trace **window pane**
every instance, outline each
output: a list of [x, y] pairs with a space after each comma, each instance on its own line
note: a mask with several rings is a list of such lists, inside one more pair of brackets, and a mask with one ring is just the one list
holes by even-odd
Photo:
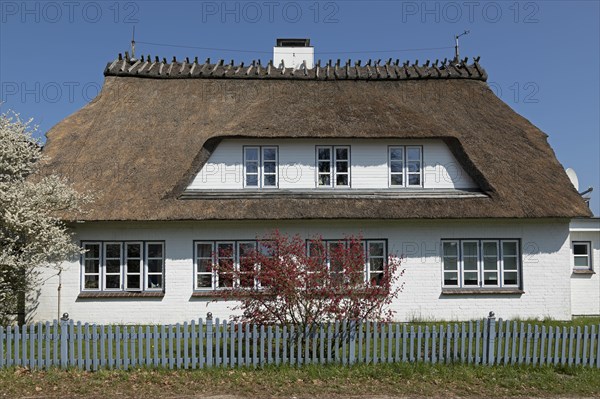
[[265, 175], [264, 178], [264, 186], [271, 187], [276, 186], [276, 176], [274, 175]]
[[398, 161], [392, 161], [390, 165], [391, 171], [391, 172], [396, 173], [402, 173], [403, 169], [403, 163]]
[[322, 160], [326, 160], [331, 159], [331, 150], [328, 148], [319, 148], [318, 151], [318, 159]]
[[345, 162], [336, 162], [336, 172], [339, 173], [344, 173], [348, 172], [348, 162], [344, 161]]
[[503, 251], [502, 249], [503, 253], [504, 256], [513, 255], [517, 256], [517, 243], [515, 242], [503, 242], [502, 245]]
[[258, 176], [256, 175], [247, 175], [246, 178], [246, 186], [258, 186]]
[[106, 244], [106, 257], [109, 258], [120, 258], [121, 256], [121, 248], [120, 244]]
[[202, 288], [208, 288], [212, 287], [212, 276], [210, 275], [198, 275], [197, 278], [197, 287]]
[[383, 273], [371, 273], [370, 276], [369, 281], [371, 285], [380, 285], [383, 277]]
[[348, 160], [348, 149], [346, 148], [336, 148], [336, 160]]
[[574, 259], [574, 266], [579, 267], [587, 267], [589, 266], [588, 262], [588, 258], [585, 256], [576, 256]]
[[409, 185], [420, 185], [421, 183], [420, 175], [409, 174], [408, 179]]
[[254, 174], [258, 173], [258, 163], [254, 162], [250, 162], [246, 163], [246, 173], [250, 174]]
[[141, 245], [139, 244], [127, 244], [127, 257], [130, 258], [140, 258], [141, 256]]
[[245, 151], [245, 156], [246, 160], [256, 160], [256, 162], [259, 158], [258, 153], [259, 155], [258, 148], [246, 148]]
[[275, 173], [276, 171], [276, 163], [274, 162], [265, 162], [263, 166], [264, 173]]
[[477, 259], [475, 258], [464, 258], [463, 263], [464, 269], [467, 270], [477, 270]]
[[151, 273], [158, 273], [162, 272], [162, 267], [163, 261], [160, 259], [151, 259], [149, 260], [148, 261], [148, 272]]
[[518, 285], [517, 272], [505, 272], [504, 275], [504, 284], [507, 285]]
[[496, 258], [486, 257], [484, 257], [484, 270], [497, 270], [497, 266], [498, 266]]
[[274, 148], [264, 148], [263, 151], [263, 160], [276, 160], [276, 149]]
[[477, 243], [475, 242], [464, 242], [463, 245], [463, 256], [467, 257], [473, 257], [471, 256], [477, 257], [478, 253], [477, 247]]
[[139, 273], [140, 271], [140, 261], [138, 260], [128, 260], [127, 263], [127, 272], [130, 273]]
[[127, 288], [130, 289], [138, 289], [141, 287], [140, 280], [140, 276], [138, 275], [128, 275], [127, 278]]
[[407, 165], [408, 169], [408, 172], [417, 173], [421, 171], [421, 166], [420, 162], [410, 161], [409, 161]]
[[330, 171], [330, 162], [324, 162], [322, 161], [318, 163], [318, 171], [321, 173], [329, 173]]
[[467, 272], [465, 273], [464, 274], [464, 284], [465, 286], [469, 285], [470, 286], [474, 285], [478, 285], [477, 277], [477, 273], [475, 272]]
[[148, 278], [148, 288], [162, 288], [162, 275], [149, 275]]
[[85, 276], [85, 281], [84, 285], [86, 289], [98, 289], [99, 287], [99, 276]]
[[416, 148], [412, 147], [411, 149], [410, 147], [406, 149], [407, 154], [407, 158], [409, 161], [420, 160], [421, 158], [421, 152], [420, 148]]
[[391, 177], [391, 184], [394, 185], [403, 185], [403, 178], [402, 174], [393, 174]]
[[444, 260], [444, 270], [458, 270], [458, 262], [457, 258], [449, 257], [445, 257]]
[[445, 272], [444, 275], [444, 285], [450, 286], [454, 286], [458, 285], [458, 273], [449, 272]]
[[163, 248], [162, 244], [148, 244], [148, 257], [151, 258], [162, 258], [163, 254]]
[[232, 274], [228, 273], [219, 273], [219, 287], [222, 287], [229, 288], [233, 287], [233, 279]]
[[484, 275], [484, 285], [498, 285], [498, 283], [497, 272], [485, 272]]
[[505, 257], [503, 260], [504, 270], [508, 270], [515, 271], [517, 270], [517, 261], [516, 257]]
[[99, 260], [86, 260], [85, 263], [85, 273], [99, 273]]
[[86, 258], [99, 258], [100, 256], [100, 245], [98, 244], [85, 244], [85, 249], [88, 251], [84, 254]]
[[319, 186], [330, 186], [330, 176], [328, 175], [319, 175]]
[[371, 271], [383, 271], [383, 268], [384, 262], [383, 258], [371, 258], [370, 261], [370, 267]]
[[117, 260], [106, 260], [106, 272], [109, 273], [119, 273], [121, 269], [121, 265], [120, 260], [116, 259]]
[[201, 259], [203, 260], [199, 260], [197, 264], [198, 271], [199, 273], [206, 272], [211, 272], [212, 268], [212, 261], [209, 259]]
[[208, 243], [198, 243], [197, 246], [197, 257], [202, 258], [211, 258], [212, 256], [212, 244]]
[[573, 251], [575, 255], [587, 255], [588, 253], [588, 245], [586, 244], [574, 244], [573, 247]]
[[120, 288], [120, 276], [118, 275], [108, 275], [110, 276], [106, 276], [106, 288], [109, 289], [116, 289]]
[[370, 243], [369, 244], [369, 255], [372, 256], [384, 256], [384, 243], [380, 242], [372, 242]]
[[458, 256], [458, 244], [455, 242], [444, 242], [443, 245], [443, 250], [444, 256], [454, 256], [452, 257]]
[[234, 253], [233, 252], [233, 244], [231, 243], [221, 243], [217, 245], [218, 252], [217, 250], [217, 253], [218, 257], [233, 257]]
[[337, 175], [336, 178], [336, 185], [339, 186], [348, 186], [348, 175]]
[[483, 245], [483, 252], [484, 256], [497, 256], [498, 252], [497, 250], [497, 246], [496, 242], [484, 242]]
[[390, 159], [393, 160], [402, 160], [403, 158], [403, 152], [402, 148], [391, 148], [390, 151]]

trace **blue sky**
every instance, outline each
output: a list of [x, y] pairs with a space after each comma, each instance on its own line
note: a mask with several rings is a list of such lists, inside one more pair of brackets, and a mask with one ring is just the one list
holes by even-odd
[[[193, 57], [245, 61], [260, 58], [265, 62], [270, 59], [276, 37], [309, 37], [320, 59], [382, 59], [421, 60], [452, 57], [453, 34], [469, 30], [470, 34], [461, 39], [461, 56], [479, 56], [489, 75], [489, 84], [506, 103], [549, 135], [549, 141], [561, 163], [578, 171], [581, 189], [594, 186], [592, 210], [600, 216], [600, 1], [229, 1], [12, 1], [0, 0], [0, 98], [2, 111], [12, 109], [39, 124], [41, 134], [92, 99], [102, 85], [104, 66], [121, 52], [128, 51], [133, 25], [136, 29], [137, 53], [170, 58]], [[181, 45], [191, 48], [149, 45], [141, 42]], [[246, 50], [242, 52], [198, 49], [190, 47]]]

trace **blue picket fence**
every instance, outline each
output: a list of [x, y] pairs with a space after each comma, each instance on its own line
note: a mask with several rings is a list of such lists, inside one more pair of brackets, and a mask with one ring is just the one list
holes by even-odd
[[40, 369], [55, 367], [91, 370], [148, 367], [176, 368], [181, 369], [211, 367], [258, 367], [270, 364], [279, 365], [381, 363], [399, 362], [462, 363], [477, 365], [505, 365], [509, 364], [586, 366], [600, 368], [600, 326], [570, 327], [551, 327], [499, 320], [489, 318], [480, 321], [437, 325], [412, 325], [408, 324], [347, 321], [307, 326], [254, 325], [207, 319], [172, 325], [137, 326], [93, 325], [64, 321], [18, 327], [0, 327], [0, 368], [18, 366]]

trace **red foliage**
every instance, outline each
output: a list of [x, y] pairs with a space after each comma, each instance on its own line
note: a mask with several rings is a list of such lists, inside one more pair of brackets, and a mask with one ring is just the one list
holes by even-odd
[[[397, 297], [403, 286], [396, 283], [404, 271], [399, 271], [400, 257], [390, 255], [383, 263], [382, 270], [365, 277], [366, 253], [362, 237], [348, 236], [329, 247], [329, 255], [326, 250], [326, 243], [319, 237], [315, 237], [307, 242], [298, 235], [290, 237], [275, 231], [258, 240], [258, 247], [247, 251], [240, 259], [238, 271], [232, 262], [221, 262], [215, 266], [220, 277], [226, 275], [232, 276], [233, 288], [218, 289], [218, 298], [239, 301], [235, 309], [243, 311], [239, 321], [265, 324], [282, 323], [307, 324], [338, 320], [390, 320], [394, 314], [388, 307], [392, 300]], [[220, 253], [219, 258], [226, 258], [231, 255]]]

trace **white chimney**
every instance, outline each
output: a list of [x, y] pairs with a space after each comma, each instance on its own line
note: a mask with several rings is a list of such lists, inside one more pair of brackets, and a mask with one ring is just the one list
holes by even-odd
[[313, 68], [314, 64], [314, 48], [310, 44], [310, 39], [295, 39], [284, 38], [280, 39], [277, 39], [277, 44], [273, 50], [273, 65], [277, 67], [281, 66], [282, 61], [286, 68], [292, 68], [297, 69], [301, 68], [302, 64], [306, 62], [306, 68]]

